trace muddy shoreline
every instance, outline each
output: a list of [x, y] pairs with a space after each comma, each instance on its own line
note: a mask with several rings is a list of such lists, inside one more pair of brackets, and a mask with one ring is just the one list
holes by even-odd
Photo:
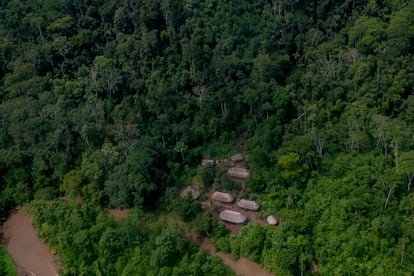
[[60, 268], [57, 257], [51, 253], [49, 247], [38, 238], [36, 234], [36, 230], [32, 224], [32, 217], [25, 215], [22, 208], [16, 208], [10, 215], [8, 219], [4, 223], [1, 228], [2, 240], [4, 246], [13, 258], [16, 264], [18, 273], [19, 276], [57, 276]]
[[207, 251], [212, 255], [218, 256], [223, 262], [226, 266], [230, 267], [233, 272], [237, 275], [248, 276], [276, 276], [272, 273], [263, 268], [260, 264], [254, 262], [245, 257], [241, 257], [237, 260], [232, 259], [230, 255], [226, 253], [218, 251], [211, 240], [196, 233], [192, 233], [188, 238], [199, 245], [200, 249]]
[[[57, 256], [52, 254], [50, 248], [37, 237], [36, 230], [32, 224], [32, 218], [24, 214], [23, 208], [16, 208], [1, 227], [2, 241], [4, 246], [13, 258], [16, 264], [19, 276], [55, 276], [59, 275], [59, 271], [62, 267], [59, 264]], [[230, 255], [222, 252], [218, 252], [210, 239], [193, 233], [189, 238], [198, 244], [202, 250], [206, 250], [211, 254], [220, 257], [226, 265], [232, 269], [238, 275], [251, 276], [270, 276], [274, 275], [266, 270], [258, 264], [246, 258], [242, 257], [238, 260], [233, 260]], [[108, 210], [118, 219], [126, 218], [128, 210]]]

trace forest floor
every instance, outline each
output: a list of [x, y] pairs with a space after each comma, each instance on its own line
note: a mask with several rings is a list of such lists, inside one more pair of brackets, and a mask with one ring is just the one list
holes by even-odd
[[[259, 224], [263, 226], [269, 225], [265, 219], [261, 219], [257, 217], [257, 211], [249, 211], [238, 207], [236, 203], [224, 203], [212, 200], [211, 197], [213, 191], [210, 187], [205, 193], [205, 197], [206, 199], [201, 202], [201, 206], [203, 210], [211, 214], [215, 220], [220, 220], [219, 215], [221, 211], [225, 210], [229, 210], [236, 211], [244, 215], [248, 218], [248, 223]], [[216, 168], [220, 170], [228, 171], [231, 167], [237, 168], [241, 168], [246, 169], [245, 160], [240, 161], [236, 162], [232, 162], [231, 159], [224, 159], [220, 160], [217, 160]], [[245, 192], [246, 188], [246, 180], [243, 178], [238, 178], [230, 177], [234, 182], [240, 184], [240, 190], [238, 193], [239, 196]], [[239, 225], [226, 222], [223, 221], [226, 227], [230, 232], [234, 234], [238, 234], [242, 225]], [[243, 149], [245, 141], [243, 138], [239, 138], [238, 145], [239, 151]]]
[[[220, 220], [219, 213], [224, 210], [229, 210], [236, 211], [244, 215], [248, 218], [248, 223], [260, 224], [264, 226], [268, 225], [265, 219], [259, 219], [257, 216], [257, 212], [253, 211], [249, 211], [238, 207], [236, 203], [223, 203], [215, 201], [210, 198], [213, 191], [211, 190], [205, 193], [206, 198], [201, 204], [202, 209], [206, 211], [212, 215], [215, 220]], [[230, 232], [234, 234], [238, 234], [242, 225], [238, 225], [222, 221]]]
[[127, 217], [129, 212], [129, 209], [108, 209], [109, 213], [116, 219], [119, 220], [123, 219]]
[[51, 253], [50, 249], [46, 244], [42, 242], [36, 234], [36, 230], [32, 224], [32, 218], [24, 214], [23, 208], [16, 208], [3, 225], [1, 231], [5, 247], [12, 256], [16, 264], [18, 273], [19, 276], [34, 276], [38, 275], [45, 276], [54, 276], [59, 275], [57, 272], [63, 268], [60, 264], [57, 257]]

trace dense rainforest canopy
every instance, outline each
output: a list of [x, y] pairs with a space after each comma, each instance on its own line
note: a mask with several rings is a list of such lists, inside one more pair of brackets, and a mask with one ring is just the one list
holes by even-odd
[[[31, 202], [41, 236], [50, 242], [62, 258], [69, 274], [136, 275], [137, 270], [147, 275], [226, 275], [231, 273], [215, 258], [200, 252], [172, 227], [159, 227], [152, 213], [184, 209], [186, 202], [176, 203], [177, 192], [195, 178], [204, 186], [212, 185], [225, 190], [241, 190], [223, 175], [199, 167], [202, 157], [222, 158], [238, 151], [246, 153], [251, 174], [243, 193], [262, 202], [262, 214], [278, 214], [282, 223], [275, 229], [250, 224], [242, 227], [241, 235], [228, 235], [206, 215], [195, 215], [207, 234], [213, 235], [219, 249], [248, 257], [279, 275], [299, 275], [318, 271], [323, 275], [401, 275], [414, 270], [414, 94], [414, 2], [407, 0], [312, 0], [232, 0], [12, 0], [0, 2], [0, 215], [3, 220], [11, 207]], [[136, 216], [122, 225], [103, 216], [105, 207], [134, 208]], [[84, 205], [52, 200], [58, 196], [83, 197]]]

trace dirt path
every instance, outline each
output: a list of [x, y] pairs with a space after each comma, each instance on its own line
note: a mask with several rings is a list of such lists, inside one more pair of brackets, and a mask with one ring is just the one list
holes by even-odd
[[[206, 199], [200, 203], [203, 210], [211, 214], [215, 220], [220, 220], [219, 213], [224, 210], [229, 210], [236, 211], [244, 215], [248, 218], [248, 223], [259, 224], [263, 226], [268, 226], [266, 220], [257, 218], [257, 212], [253, 211], [249, 211], [241, 208], [237, 206], [234, 202], [229, 204], [216, 201], [210, 199], [211, 197], [212, 191], [208, 191], [206, 194]], [[229, 231], [233, 234], [238, 234], [240, 231], [241, 225], [234, 224], [223, 221], [224, 224]]]
[[17, 266], [19, 276], [53, 276], [58, 275], [58, 266], [56, 256], [52, 255], [48, 246], [39, 239], [36, 235], [36, 231], [32, 224], [32, 218], [25, 215], [22, 209], [20, 208], [9, 217], [2, 227], [2, 231], [4, 242], [6, 248], [12, 256]]
[[275, 275], [266, 270], [259, 264], [252, 261], [244, 257], [240, 257], [237, 261], [232, 259], [229, 254], [217, 251], [216, 248], [210, 239], [193, 233], [189, 238], [195, 242], [200, 246], [200, 249], [208, 251], [213, 255], [220, 257], [223, 260], [224, 264], [231, 268], [237, 275], [250, 276], [273, 276]]
[[120, 220], [124, 219], [124, 218], [128, 217], [128, 215], [129, 209], [108, 209], [109, 213], [111, 213], [114, 217], [115, 219]]

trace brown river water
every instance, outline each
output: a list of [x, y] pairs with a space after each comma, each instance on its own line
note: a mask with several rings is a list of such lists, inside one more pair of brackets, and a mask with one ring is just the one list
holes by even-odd
[[197, 243], [200, 247], [200, 249], [208, 251], [211, 254], [219, 257], [223, 260], [224, 264], [232, 269], [236, 275], [251, 276], [272, 276], [276, 275], [266, 270], [259, 264], [252, 261], [245, 257], [241, 257], [237, 260], [232, 259], [230, 255], [226, 253], [217, 251], [216, 248], [210, 239], [205, 237], [202, 237], [197, 234], [193, 233], [188, 238], [193, 241]]
[[[9, 217], [2, 227], [3, 242], [6, 248], [15, 260], [18, 270], [19, 276], [57, 276], [60, 267], [56, 256], [52, 254], [48, 246], [39, 239], [36, 234], [36, 230], [32, 224], [32, 218], [24, 214], [21, 208], [16, 210]], [[197, 235], [190, 238], [199, 244], [200, 248], [209, 252], [213, 255], [220, 257], [226, 265], [230, 267], [237, 275], [252, 276], [275, 276], [273, 274], [264, 269], [258, 264], [246, 258], [242, 257], [238, 260], [233, 260], [230, 255], [222, 252], [217, 252], [215, 247], [209, 238], [204, 238]], [[127, 216], [127, 210], [109, 210], [117, 219], [121, 219]]]
[[216, 252], [216, 248], [210, 240], [205, 237], [200, 245], [201, 249], [209, 251], [210, 253], [219, 257], [223, 260], [224, 264], [231, 268], [237, 275], [250, 276], [275, 276], [263, 268], [257, 263], [253, 262], [245, 257], [241, 257], [237, 260], [233, 260], [230, 255], [222, 252]]
[[36, 234], [36, 231], [32, 224], [32, 218], [24, 214], [22, 209], [20, 207], [9, 217], [2, 227], [3, 242], [6, 248], [12, 256], [17, 266], [19, 276], [57, 276], [59, 267], [57, 262], [57, 258], [51, 253], [49, 247], [38, 238]]

